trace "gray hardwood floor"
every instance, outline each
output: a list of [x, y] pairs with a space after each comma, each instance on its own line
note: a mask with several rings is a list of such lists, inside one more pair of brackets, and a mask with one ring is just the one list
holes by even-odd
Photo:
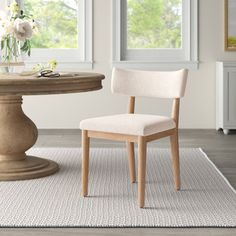
[[[226, 177], [234, 188], [236, 188], [236, 131], [227, 136], [223, 135], [222, 132], [218, 132], [213, 130], [180, 130], [180, 147], [201, 147], [206, 152], [209, 157]], [[236, 229], [229, 228], [224, 229], [216, 228], [201, 228], [189, 229], [185, 228], [171, 229], [126, 229], [65, 229], [57, 228], [55, 229], [0, 229], [0, 236], [21, 236], [25, 235], [30, 236], [59, 236], [66, 235], [70, 236], [79, 235], [85, 235], [89, 236], [96, 235], [126, 236], [131, 235], [160, 235], [164, 236], [177, 235], [200, 236], [221, 236], [236, 236]], [[57, 131], [41, 130], [38, 140], [35, 146], [40, 147], [80, 147], [80, 131], [63, 130]], [[124, 146], [124, 143], [113, 142], [102, 140], [92, 140], [91, 146], [96, 147], [114, 147]], [[149, 144], [150, 146], [159, 147], [169, 147], [169, 139], [164, 139]]]

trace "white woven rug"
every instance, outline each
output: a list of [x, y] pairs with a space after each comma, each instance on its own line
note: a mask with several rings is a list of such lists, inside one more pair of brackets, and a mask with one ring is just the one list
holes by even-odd
[[236, 193], [229, 183], [200, 149], [181, 149], [181, 162], [182, 190], [177, 192], [174, 190], [171, 169], [170, 154], [168, 149], [148, 149], [146, 197], [146, 209], [139, 209], [137, 203], [137, 184], [130, 185], [126, 149], [115, 148], [113, 149], [103, 148], [91, 149], [91, 164], [89, 192], [90, 197], [83, 199], [80, 195], [80, 182], [81, 154], [80, 149], [72, 148], [55, 148], [45, 149], [38, 148], [31, 150], [30, 154], [49, 158], [58, 162], [61, 168], [57, 174], [44, 178], [26, 181], [8, 182], [0, 182], [0, 226], [5, 227], [130, 227], [236, 227]]

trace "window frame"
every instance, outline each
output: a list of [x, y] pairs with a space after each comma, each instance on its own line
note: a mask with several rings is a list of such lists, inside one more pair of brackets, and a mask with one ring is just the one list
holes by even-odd
[[[32, 66], [38, 63], [47, 63], [51, 59], [57, 60], [58, 64], [58, 68], [62, 70], [88, 69], [92, 69], [93, 65], [93, 0], [79, 0], [78, 17], [80, 16], [78, 27], [80, 28], [80, 35], [78, 35], [79, 40], [78, 43], [81, 47], [77, 49], [45, 49], [41, 48], [33, 49], [30, 57], [25, 57], [24, 59], [26, 66], [32, 68]], [[19, 0], [17, 1], [22, 7], [25, 0]]]
[[113, 0], [112, 8], [113, 12], [113, 32], [112, 30], [113, 38], [113, 65], [123, 67], [135, 68], [148, 69], [154, 69], [158, 68], [163, 69], [176, 69], [185, 67], [191, 69], [198, 69], [199, 62], [198, 61], [198, 0], [183, 0], [183, 5], [182, 28], [183, 49], [127, 49], [127, 7], [126, 0]]

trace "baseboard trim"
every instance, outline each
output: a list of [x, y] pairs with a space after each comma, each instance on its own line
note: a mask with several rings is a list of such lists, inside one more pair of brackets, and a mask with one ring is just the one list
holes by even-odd
[[81, 130], [79, 129], [39, 129], [38, 132], [39, 135], [76, 135], [81, 134]]
[[[38, 131], [40, 136], [41, 135], [79, 135], [81, 134], [81, 130], [79, 129], [40, 129]], [[185, 133], [185, 134], [194, 132], [195, 133], [208, 132], [212, 133], [212, 132], [216, 133], [220, 133], [221, 132], [214, 130], [216, 129], [179, 129], [179, 133]]]

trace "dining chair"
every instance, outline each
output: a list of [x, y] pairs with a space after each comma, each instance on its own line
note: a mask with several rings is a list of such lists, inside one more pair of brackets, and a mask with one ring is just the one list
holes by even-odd
[[[180, 98], [184, 96], [187, 79], [188, 71], [184, 69], [176, 71], [149, 71], [127, 70], [114, 68], [112, 74], [112, 92], [129, 96], [129, 100], [128, 113], [87, 119], [81, 121], [80, 126], [82, 133], [82, 196], [86, 197], [88, 194], [89, 157], [89, 148], [90, 138], [98, 138], [119, 141], [125, 141], [127, 144], [127, 150], [130, 176], [132, 184], [136, 181], [134, 147], [134, 143], [138, 142], [138, 199], [139, 207], [143, 209], [145, 202], [145, 185], [146, 161], [147, 143], [165, 137], [170, 136], [171, 149], [173, 172], [175, 186], [176, 190], [180, 190], [180, 175], [179, 152], [178, 132], [179, 116]], [[143, 114], [135, 114], [135, 97], [152, 97], [173, 99], [172, 112], [171, 117]]]

